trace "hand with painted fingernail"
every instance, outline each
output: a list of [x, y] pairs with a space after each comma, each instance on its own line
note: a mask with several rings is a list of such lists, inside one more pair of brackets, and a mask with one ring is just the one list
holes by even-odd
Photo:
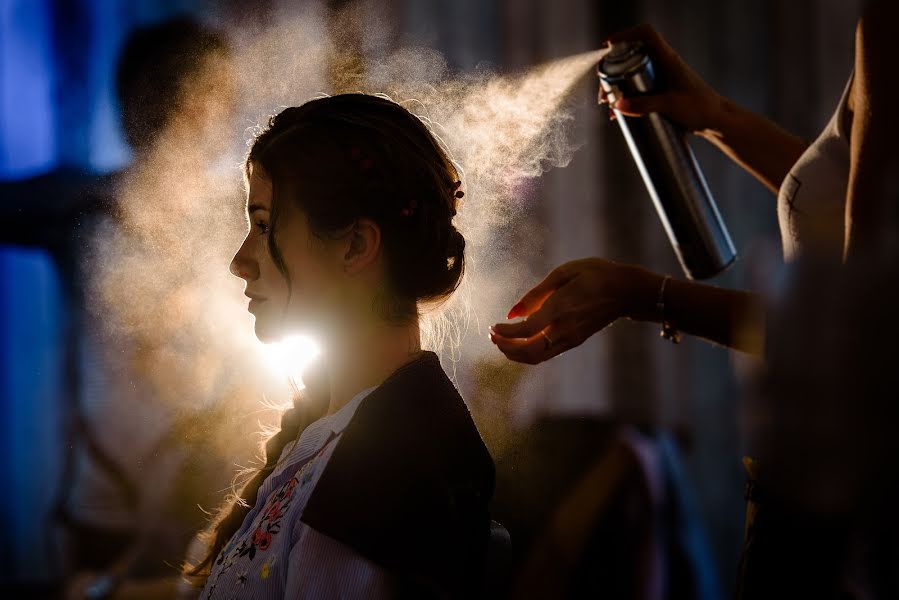
[[598, 99], [599, 104], [607, 106], [610, 121], [614, 121], [616, 117], [614, 110], [614, 106], [609, 99], [608, 94], [604, 88], [600, 87]]
[[638, 317], [653, 310], [660, 276], [638, 266], [617, 263], [599, 258], [589, 258], [566, 263], [551, 272], [545, 279], [532, 289], [509, 311], [507, 319], [524, 318], [516, 322], [496, 324], [490, 328], [490, 340], [511, 360], [531, 364], [538, 364], [581, 344], [587, 339], [622, 317]]

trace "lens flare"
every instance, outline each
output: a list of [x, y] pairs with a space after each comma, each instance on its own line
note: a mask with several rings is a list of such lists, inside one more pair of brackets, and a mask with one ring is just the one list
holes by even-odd
[[269, 366], [275, 376], [288, 379], [298, 390], [304, 387], [302, 380], [302, 373], [306, 366], [321, 353], [320, 348], [313, 339], [303, 336], [290, 336], [279, 342], [264, 344], [259, 341], [258, 346], [265, 364]]

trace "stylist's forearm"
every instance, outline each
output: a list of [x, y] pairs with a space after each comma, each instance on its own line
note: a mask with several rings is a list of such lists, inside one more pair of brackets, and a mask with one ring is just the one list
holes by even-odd
[[710, 128], [696, 133], [711, 142], [776, 194], [787, 174], [808, 146], [802, 139], [788, 132], [766, 118], [740, 106], [731, 100], [722, 97]]
[[851, 100], [853, 111], [850, 140], [850, 168], [846, 203], [844, 251], [848, 261], [853, 262], [893, 234], [895, 226], [895, 209], [899, 187], [897, 176], [899, 157], [896, 141], [899, 136], [899, 125], [895, 117], [896, 107], [899, 102], [899, 82], [895, 76], [895, 58], [899, 43], [894, 33], [895, 24], [899, 18], [899, 4], [886, 0], [868, 2], [856, 32], [856, 49], [855, 72]]
[[654, 277], [645, 279], [635, 290], [634, 308], [629, 316], [635, 320], [659, 323], [663, 319], [676, 329], [690, 335], [703, 338], [717, 344], [755, 355], [761, 355], [763, 351], [765, 318], [762, 302], [756, 294], [671, 278], [666, 282], [661, 312], [659, 298], [662, 278], [654, 273]]

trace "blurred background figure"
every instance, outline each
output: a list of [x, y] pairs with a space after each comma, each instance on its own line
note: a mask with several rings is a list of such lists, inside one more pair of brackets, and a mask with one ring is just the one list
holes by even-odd
[[[196, 507], [216, 505], [231, 478], [233, 459], [249, 444], [234, 444], [235, 454], [222, 462], [223, 453], [211, 448], [210, 423], [223, 420], [219, 411], [234, 391], [222, 388], [214, 403], [197, 411], [198, 399], [185, 398], [181, 407], [170, 396], [195, 391], [193, 387], [178, 388], [178, 373], [171, 373], [172, 389], [160, 389], [146, 373], [164, 368], [168, 348], [160, 346], [158, 333], [144, 336], [138, 327], [126, 331], [95, 301], [98, 290], [115, 286], [120, 292], [119, 303], [157, 303], [161, 299], [117, 280], [118, 273], [100, 260], [109, 240], [116, 238], [134, 248], [141, 242], [129, 237], [127, 215], [135, 203], [157, 202], [168, 196], [211, 210], [218, 191], [203, 172], [222, 152], [222, 132], [234, 128], [235, 82], [229, 45], [223, 34], [191, 18], [179, 17], [134, 29], [125, 42], [115, 71], [116, 96], [132, 161], [123, 170], [99, 175], [81, 167], [64, 166], [43, 175], [6, 185], [3, 191], [4, 242], [25, 247], [7, 260], [11, 269], [22, 269], [22, 253], [59, 287], [58, 350], [63, 354], [57, 406], [48, 407], [47, 431], [40, 431], [32, 444], [44, 439], [66, 452], [42, 467], [57, 477], [43, 482], [38, 503], [29, 508], [39, 516], [40, 533], [18, 558], [33, 561], [41, 555], [44, 563], [11, 573], [64, 579], [71, 595], [81, 597], [86, 589], [111, 587], [123, 578], [149, 579], [173, 575], [194, 533], [205, 524], [204, 514]], [[8, 356], [7, 368], [40, 357], [27, 351]], [[178, 321], [172, 313], [151, 326], [156, 330]], [[35, 343], [31, 332], [10, 333], [25, 343]], [[165, 284], [176, 293], [179, 278], [169, 275]], [[175, 222], [186, 217], [159, 203]], [[183, 268], [181, 281], [191, 285], [191, 269]], [[12, 393], [5, 397], [16, 403], [25, 399]], [[39, 364], [34, 376], [48, 377]], [[53, 261], [45, 266], [40, 260], [45, 256]]]
[[[223, 34], [190, 18], [180, 17], [137, 28], [128, 35], [116, 69], [116, 86], [124, 134], [132, 153], [132, 162], [110, 182], [114, 197], [110, 213], [89, 224], [88, 215], [81, 214], [74, 251], [82, 257], [79, 283], [86, 286], [83, 336], [81, 340], [83, 403], [75, 421], [76, 444], [60, 490], [58, 512], [62, 533], [62, 558], [70, 595], [118, 587], [120, 580], [174, 579], [172, 567], [182, 560], [190, 540], [206, 519], [196, 507], [216, 505], [229, 480], [227, 460], [211, 446], [210, 426], [220, 420], [231, 390], [217, 389], [221, 397], [207, 399], [210, 404], [196, 411], [198, 387], [186, 384], [172, 353], [177, 350], [182, 307], [172, 300], [184, 287], [198, 284], [190, 264], [166, 271], [141, 260], [141, 255], [172, 252], [173, 229], [165, 223], [190, 219], [190, 214], [180, 209], [186, 204], [212, 211], [221, 192], [206, 172], [209, 164], [223, 152], [222, 133], [233, 129], [235, 89], [231, 50]], [[119, 315], [95, 304], [95, 296], [106, 294], [117, 306], [159, 304], [156, 319], [123, 309]], [[166, 282], [162, 287], [135, 288], [125, 270], [145, 265]], [[108, 265], [104, 254], [117, 245], [127, 246], [138, 258], [126, 266]], [[161, 222], [137, 233], [134, 220], [147, 217], [146, 203], [153, 203]], [[148, 322], [123, 326], [122, 314]], [[158, 371], [167, 371], [167, 386], [159, 386]]]
[[[179, 468], [184, 432], [202, 437], [231, 422], [211, 411], [201, 424], [169, 414], [151, 424], [140, 411], [124, 420], [98, 409], [90, 428], [99, 450], [90, 457], [74, 416], [93, 400], [118, 401], [111, 393], [87, 394], [88, 381], [103, 381], [118, 366], [164, 365], [174, 376], [158, 378], [159, 368], [137, 370], [129, 397], [174, 398], [185, 388], [181, 356], [151, 345], [129, 357], [102, 358], [81, 332], [87, 327], [80, 297], [107, 302], [109, 290], [160, 298], [164, 289], [189, 290], [206, 285], [206, 274], [156, 273], [139, 261], [123, 261], [127, 272], [145, 272], [148, 286], [88, 286], [116, 280], [121, 270], [101, 268], [88, 280], [75, 277], [80, 252], [70, 252], [75, 223], [112, 223], [108, 240], [127, 240], [108, 211], [122, 183], [144, 177], [136, 167], [114, 176], [131, 161], [127, 120], [120, 121], [115, 92], [115, 62], [131, 29], [186, 11], [231, 33], [240, 105], [221, 135], [239, 146], [259, 115], [356, 82], [359, 72], [377, 70], [380, 58], [397, 49], [425, 46], [439, 51], [449, 68], [466, 75], [492, 69], [506, 73], [597, 48], [605, 34], [650, 21], [710, 85], [746, 107], [768, 115], [808, 140], [816, 136], [833, 111], [849, 73], [858, 0], [801, 0], [789, 3], [709, 0], [614, 2], [602, 0], [457, 0], [361, 2], [379, 18], [345, 20], [363, 25], [354, 37], [328, 36], [346, 24], [306, 16], [345, 9], [351, 3], [273, 0], [252, 3], [192, 1], [110, 3], [4, 0], [0, 25], [0, 211], [0, 274], [5, 282], [0, 293], [0, 409], [4, 426], [2, 463], [13, 493], [2, 511], [2, 581], [13, 598], [77, 572], [95, 574], [126, 557], [134, 538], [132, 500], [149, 480], [150, 463], [167, 474], [198, 472]], [[589, 498], [615, 508], [637, 508], [617, 531], [598, 523], [582, 546], [586, 557], [602, 557], [630, 531], [639, 534], [651, 506], [661, 508], [653, 481], [684, 481], [671, 489], [695, 498], [698, 536], [706, 535], [712, 551], [692, 553], [700, 565], [682, 572], [701, 575], [728, 596], [736, 579], [744, 513], [740, 411], [742, 396], [729, 351], [687, 339], [677, 347], [659, 343], [657, 327], [628, 321], [544, 366], [522, 367], [495, 355], [485, 332], [537, 278], [565, 260], [600, 255], [670, 273], [679, 268], [616, 124], [596, 104], [596, 79], [587, 77], [572, 91], [570, 133], [580, 146], [568, 166], [516, 185], [517, 203], [493, 233], [497, 241], [479, 267], [499, 276], [516, 270], [495, 294], [497, 306], [481, 308], [460, 342], [454, 377], [502, 471], [497, 476], [509, 495], [496, 498], [513, 543], [515, 569], [527, 561], [565, 499], [605, 465], [624, 464], [616, 492]], [[781, 249], [774, 211], [744, 211], [742, 206], [770, 202], [767, 190], [710, 147], [696, 144], [696, 152], [743, 258], [716, 282], [733, 288], [753, 287], [752, 274], [770, 277], [769, 256], [779, 263]], [[57, 509], [91, 497], [90, 488], [101, 495], [123, 526], [107, 542], [95, 566], [61, 559], [60, 530], [77, 550], [78, 528], [61, 525]], [[227, 199], [192, 208], [193, 191], [184, 203], [165, 203], [174, 223], [194, 228], [199, 214], [226, 214]], [[133, 166], [159, 160], [192, 184], [170, 188], [174, 199], [193, 186], [197, 172], [183, 162], [135, 149]], [[164, 236], [137, 241], [188, 266], [202, 252], [172, 244], [174, 227]], [[190, 351], [212, 363], [195, 382], [206, 399], [229, 396], [207, 381], [233, 383], [213, 368], [223, 354]], [[276, 81], [259, 81], [257, 63], [245, 58], [286, 58], [295, 69]], [[133, 340], [155, 327], [186, 345], [180, 334], [197, 324], [158, 319], [127, 330]], [[360, 49], [341, 57], [343, 72], [316, 71], [330, 45]], [[200, 141], [204, 110], [178, 123], [199, 128], [172, 143]], [[140, 443], [129, 449], [134, 423], [148, 423]], [[227, 84], [198, 85], [216, 98], [225, 99]], [[78, 519], [93, 527], [112, 523], [81, 511]], [[663, 469], [665, 456], [681, 456], [683, 469]], [[151, 461], [156, 445], [173, 461]], [[125, 213], [114, 217], [129, 224], [142, 213]], [[97, 465], [109, 454], [117, 457], [116, 467]], [[610, 447], [622, 461], [601, 462]], [[206, 328], [202, 340], [212, 344], [218, 337]], [[210, 120], [228, 112], [210, 105]], [[220, 449], [217, 461], [239, 460]], [[178, 506], [191, 508], [203, 499], [193, 497]], [[123, 206], [155, 206], [139, 198]], [[235, 166], [244, 148], [230, 148]], [[90, 469], [96, 476], [90, 486], [83, 473]], [[536, 491], [553, 480], [559, 489]], [[299, 93], [287, 84], [303, 78]], [[95, 219], [79, 217], [92, 206]], [[184, 524], [203, 517], [191, 511]], [[170, 478], [169, 488], [187, 489]]]

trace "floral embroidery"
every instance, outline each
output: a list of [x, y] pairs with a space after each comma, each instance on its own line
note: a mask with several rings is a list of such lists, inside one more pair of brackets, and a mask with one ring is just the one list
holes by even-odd
[[272, 537], [272, 530], [267, 530], [263, 531], [261, 526], [254, 531], [252, 543], [261, 550], [266, 550], [270, 545]]
[[[294, 496], [294, 492], [298, 484], [299, 473], [284, 484], [275, 494], [270, 497], [266, 505], [261, 512], [261, 519], [253, 531], [251, 536], [244, 538], [234, 551], [237, 558], [247, 556], [252, 560], [255, 558], [257, 551], [266, 551], [271, 545], [273, 536], [280, 532], [282, 519]], [[304, 466], [302, 471], [306, 471], [311, 461]]]
[[276, 560], [277, 556], [272, 556], [268, 561], [263, 564], [260, 570], [260, 577], [264, 580], [268, 578], [271, 574], [271, 570]]
[[[283, 521], [295, 496], [298, 486], [301, 488], [311, 480], [314, 471], [311, 467], [322, 454], [327, 446], [327, 444], [319, 452], [304, 464], [300, 470], [269, 497], [266, 504], [259, 513], [258, 520], [254, 527], [241, 537], [232, 538], [221, 553], [215, 563], [218, 568], [206, 597], [211, 598], [220, 577], [226, 573], [239, 559], [246, 557], [252, 561], [258, 552], [264, 552], [270, 548], [275, 535], [281, 531]], [[273, 556], [263, 564], [259, 573], [263, 580], [270, 576], [276, 556]], [[249, 575], [247, 569], [237, 574], [237, 579], [240, 584], [246, 583]]]

